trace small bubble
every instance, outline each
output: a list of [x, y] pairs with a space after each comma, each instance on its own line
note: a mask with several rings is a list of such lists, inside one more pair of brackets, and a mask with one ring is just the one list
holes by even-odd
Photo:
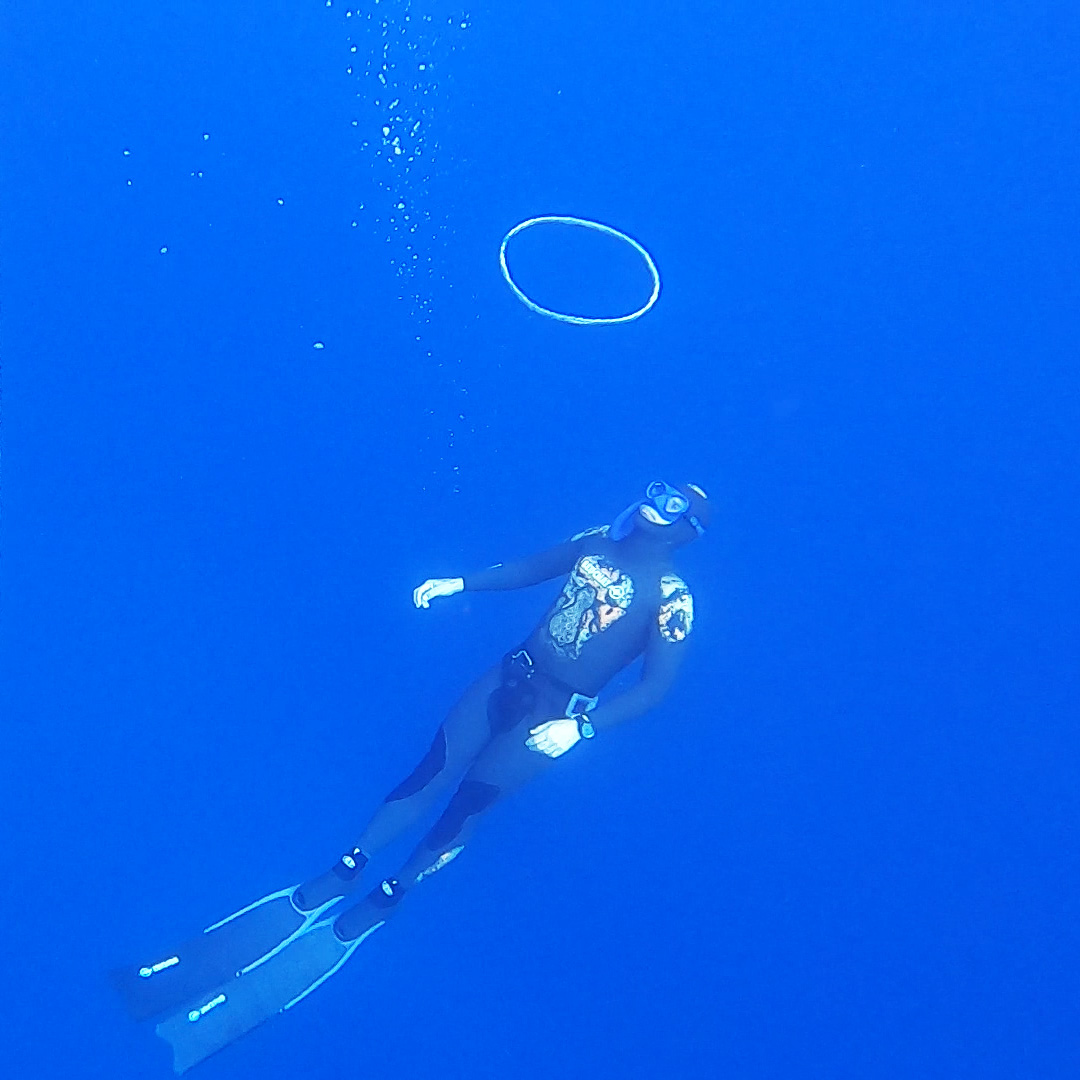
[[[321, 350], [325, 348], [324, 342], [319, 341], [313, 342], [313, 348], [317, 350]], [[327, 6], [329, 6], [329, 0]]]
[[123, 156], [129, 156], [132, 154], [131, 153], [130, 149], [126, 148], [122, 151]]
[[167, 246], [162, 246], [159, 250], [160, 254], [165, 254], [169, 251], [168, 250]]

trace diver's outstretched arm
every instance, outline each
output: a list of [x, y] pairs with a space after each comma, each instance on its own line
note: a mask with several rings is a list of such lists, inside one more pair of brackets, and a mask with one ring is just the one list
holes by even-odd
[[442, 596], [450, 596], [462, 591], [490, 591], [519, 589], [543, 582], [569, 573], [583, 550], [583, 536], [564, 542], [521, 560], [505, 564], [501, 563], [463, 577], [429, 579], [415, 589], [413, 594], [414, 604], [419, 608], [427, 608], [432, 599]]
[[430, 605], [431, 600], [443, 596], [451, 596], [463, 590], [464, 586], [462, 577], [454, 578], [429, 579], [412, 591], [415, 607], [427, 609]]

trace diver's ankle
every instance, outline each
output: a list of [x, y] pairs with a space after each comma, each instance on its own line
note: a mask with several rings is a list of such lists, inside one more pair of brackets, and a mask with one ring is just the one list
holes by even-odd
[[303, 884], [296, 889], [292, 898], [295, 907], [302, 913], [307, 914], [329, 903], [346, 895], [352, 889], [352, 883], [343, 882], [331, 871]]

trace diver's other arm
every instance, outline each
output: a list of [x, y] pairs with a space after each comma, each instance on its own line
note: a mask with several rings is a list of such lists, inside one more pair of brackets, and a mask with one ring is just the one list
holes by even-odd
[[451, 596], [463, 590], [464, 586], [463, 578], [452, 578], [429, 579], [413, 591], [413, 598], [416, 608], [428, 608], [432, 599], [445, 596]]
[[519, 589], [543, 582], [569, 573], [583, 550], [583, 539], [567, 541], [518, 561], [501, 564], [467, 575], [464, 581], [465, 591], [486, 591]]
[[641, 679], [637, 684], [591, 711], [588, 717], [595, 729], [601, 732], [625, 721], [639, 717], [659, 705], [674, 684], [682, 664], [685, 652], [685, 643], [666, 640], [655, 627], [645, 651]]
[[684, 650], [682, 643], [666, 640], [655, 630], [645, 651], [642, 676], [637, 685], [594, 710], [548, 721], [530, 730], [526, 745], [529, 749], [554, 758], [562, 755], [583, 739], [590, 739], [598, 732], [644, 714], [662, 701], [673, 683], [681, 666]]
[[589, 715], [583, 713], [570, 717], [561, 717], [544, 723], [530, 730], [530, 737], [525, 744], [529, 749], [556, 759], [577, 744], [581, 739], [593, 737], [594, 731]]
[[429, 579], [413, 591], [413, 599], [417, 608], [428, 608], [432, 599], [443, 596], [450, 596], [462, 591], [487, 591], [519, 589], [569, 573], [579, 554], [580, 540], [565, 542], [522, 560], [507, 564], [499, 564], [478, 572], [469, 574], [467, 578], [447, 578]]

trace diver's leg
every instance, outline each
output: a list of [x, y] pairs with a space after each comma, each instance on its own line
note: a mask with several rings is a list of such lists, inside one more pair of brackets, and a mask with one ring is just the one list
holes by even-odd
[[527, 720], [489, 744], [471, 767], [442, 815], [399, 872], [398, 877], [386, 879], [373, 889], [363, 901], [342, 913], [335, 922], [335, 931], [342, 940], [350, 942], [385, 921], [409, 889], [441, 869], [459, 855], [480, 817], [499, 800], [519, 788], [554, 764], [553, 759], [527, 749], [525, 743], [531, 721]]
[[453, 707], [438, 730], [428, 752], [410, 775], [389, 794], [369, 822], [354, 847], [329, 870], [301, 886], [296, 895], [298, 906], [309, 911], [334, 896], [344, 895], [354, 889], [368, 858], [427, 816], [449, 791], [455, 779], [467, 769], [490, 739], [491, 731], [488, 716], [488, 700], [501, 681], [501, 665], [497, 665], [472, 684]]

